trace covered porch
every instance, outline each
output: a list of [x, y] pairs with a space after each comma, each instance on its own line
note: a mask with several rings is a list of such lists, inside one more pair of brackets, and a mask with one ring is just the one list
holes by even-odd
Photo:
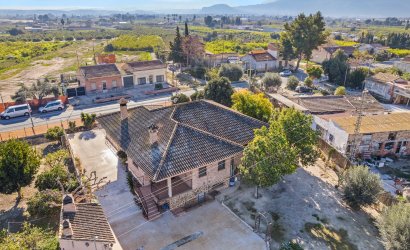
[[192, 172], [191, 172], [165, 179], [159, 182], [153, 183], [151, 184], [151, 188], [153, 193], [156, 197], [160, 203], [165, 200], [169, 198], [180, 194], [188, 191], [192, 190]]

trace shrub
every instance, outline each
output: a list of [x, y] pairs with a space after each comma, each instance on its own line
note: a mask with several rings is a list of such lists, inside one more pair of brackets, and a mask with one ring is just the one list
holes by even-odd
[[281, 86], [282, 82], [282, 80], [279, 74], [273, 73], [266, 73], [262, 79], [261, 81], [262, 85], [265, 89], [266, 90], [272, 89], [276, 89], [276, 90]]
[[173, 95], [171, 98], [171, 101], [175, 104], [188, 102], [190, 101], [189, 97], [182, 93], [178, 93], [180, 94]]
[[308, 77], [304, 80], [304, 84], [308, 87], [312, 88], [313, 86], [313, 80], [309, 77]]
[[348, 203], [353, 207], [359, 207], [362, 205], [369, 205], [374, 203], [377, 199], [377, 195], [381, 193], [383, 189], [379, 176], [370, 172], [368, 168], [364, 166], [355, 166], [348, 169], [346, 174], [345, 174], [343, 183], [344, 187], [344, 196]]
[[8, 233], [6, 230], [0, 231], [0, 243], [1, 249], [48, 249], [52, 250], [59, 249], [59, 245], [58, 240], [54, 232], [42, 229], [43, 228], [31, 226], [29, 223], [24, 223], [22, 230], [16, 233]]
[[243, 70], [242, 70], [241, 66], [234, 64], [223, 64], [219, 70], [219, 76], [228, 78], [231, 81], [239, 81], [241, 78], [243, 74]]
[[96, 114], [81, 113], [81, 120], [86, 128], [88, 129], [92, 128], [95, 122], [96, 118]]
[[202, 90], [198, 91], [195, 91], [190, 97], [192, 101], [194, 101], [204, 99], [204, 91]]
[[377, 225], [379, 229], [381, 237], [386, 248], [387, 249], [404, 250], [408, 249], [410, 241], [410, 204], [403, 203], [399, 203], [387, 208], [382, 214], [377, 221]]
[[127, 155], [124, 151], [120, 150], [117, 152], [117, 156], [121, 159], [127, 159]]
[[354, 69], [349, 75], [349, 79], [348, 83], [347, 83], [349, 87], [356, 88], [362, 88], [362, 85], [368, 73], [368, 69], [366, 68], [361, 67], [361, 68]]
[[58, 180], [59, 181], [65, 186], [67, 186], [63, 184], [68, 184], [69, 180], [69, 175], [68, 171], [63, 167], [65, 166], [57, 165], [51, 169], [43, 172], [37, 176], [37, 178], [35, 182], [35, 187], [39, 189], [40, 191], [48, 189], [59, 189], [60, 187]]
[[154, 90], [159, 90], [163, 89], [163, 84], [161, 83], [156, 83], [154, 86]]
[[212, 80], [208, 82], [204, 89], [204, 94], [205, 98], [209, 99], [224, 105], [227, 106], [231, 106], [232, 103], [231, 96], [233, 93], [233, 89], [228, 78], [222, 77], [221, 78], [217, 78]]
[[76, 130], [76, 122], [74, 121], [69, 121], [68, 124], [69, 127], [68, 130], [70, 133], [74, 133]]
[[52, 128], [50, 128], [48, 129], [45, 135], [46, 138], [51, 141], [55, 141], [57, 140], [61, 142], [61, 137], [64, 136], [64, 129], [62, 127], [56, 126]]
[[295, 90], [298, 85], [299, 85], [299, 81], [297, 77], [293, 76], [290, 76], [288, 79], [287, 84], [287, 88], [291, 90]]
[[28, 200], [27, 205], [27, 210], [31, 216], [43, 216], [48, 215], [53, 212], [54, 209], [60, 206], [62, 197], [60, 192], [56, 190], [43, 190], [45, 191], [38, 192], [32, 197]]
[[341, 96], [346, 95], [346, 91], [345, 87], [341, 86], [337, 87], [334, 93], [334, 95], [336, 95]]
[[206, 71], [206, 68], [205, 67], [201, 65], [196, 65], [198, 66], [195, 66], [193, 70], [191, 72], [192, 76], [194, 76], [196, 78], [203, 79], [205, 75]]
[[316, 66], [311, 66], [307, 68], [307, 72], [310, 78], [314, 78], [319, 79], [321, 76], [323, 72], [323, 71], [320, 67]]

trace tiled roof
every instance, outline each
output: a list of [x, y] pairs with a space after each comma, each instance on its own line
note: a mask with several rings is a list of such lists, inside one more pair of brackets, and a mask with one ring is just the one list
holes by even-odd
[[[128, 119], [121, 124], [119, 112], [101, 116], [97, 120], [106, 131], [108, 137], [121, 147], [134, 162], [139, 167], [149, 176], [156, 181], [223, 159], [242, 151], [244, 146], [253, 139], [253, 130], [261, 127], [267, 124], [211, 102], [207, 101], [198, 101], [156, 109], [147, 109], [143, 107], [128, 109], [129, 115]], [[149, 142], [149, 134], [148, 127], [153, 124], [158, 125], [158, 142], [152, 146]]]
[[380, 72], [370, 77], [370, 81], [371, 80], [381, 83], [392, 83], [397, 80], [401, 78], [400, 77], [390, 73], [386, 73]]
[[[351, 112], [356, 110], [360, 106], [361, 102], [361, 97], [345, 96], [310, 96], [308, 97], [291, 98], [294, 102], [306, 108], [313, 114], [329, 114], [336, 113]], [[370, 95], [365, 95], [365, 112], [369, 113], [376, 112], [383, 112], [384, 110], [380, 104], [375, 98]]]
[[76, 211], [72, 213], [63, 214], [63, 220], [67, 219], [70, 221], [72, 230], [72, 235], [70, 239], [83, 240], [93, 240], [107, 242], [115, 242], [111, 229], [105, 216], [102, 208], [99, 204], [93, 203], [75, 203]]
[[80, 71], [81, 71], [85, 78], [89, 78], [102, 77], [107, 76], [120, 75], [120, 71], [119, 70], [115, 64], [102, 64], [100, 65], [84, 66], [80, 67]]
[[123, 70], [130, 71], [130, 72], [137, 71], [161, 68], [165, 68], [167, 66], [160, 60], [153, 60], [149, 61], [138, 61], [125, 63], [122, 68]]
[[[361, 123], [360, 129], [359, 133], [368, 133], [389, 132], [406, 131], [410, 131], [410, 113], [405, 112], [403, 113], [397, 113], [377, 115], [368, 115], [363, 117]], [[339, 117], [331, 119], [337, 125], [348, 133], [353, 135], [357, 118], [355, 115], [350, 117]]]
[[274, 57], [269, 53], [265, 50], [254, 50], [256, 51], [252, 51], [249, 53], [255, 60], [255, 61], [259, 62], [264, 61], [274, 61], [277, 59]]

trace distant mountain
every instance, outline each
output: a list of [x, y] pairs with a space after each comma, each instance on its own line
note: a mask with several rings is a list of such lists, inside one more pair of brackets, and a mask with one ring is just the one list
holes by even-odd
[[206, 14], [242, 14], [265, 15], [295, 15], [302, 12], [307, 13], [313, 13], [320, 10], [325, 16], [338, 17], [410, 17], [410, 0], [290, 0], [276, 0], [278, 1], [268, 3], [252, 5], [232, 7], [224, 4], [210, 6], [202, 8], [201, 13]]
[[0, 9], [0, 16], [13, 16], [20, 15], [24, 16], [38, 14], [36, 15], [52, 14], [58, 16], [65, 14], [68, 16], [74, 15], [75, 16], [98, 16], [102, 15], [123, 14], [127, 13], [136, 14], [153, 14], [153, 12], [138, 10], [131, 11], [109, 10], [87, 9], [65, 10], [52, 9], [50, 10], [44, 9], [34, 10], [36, 9], [28, 10], [6, 9]]
[[226, 4], [217, 4], [209, 7], [203, 7], [199, 13], [202, 14], [225, 15], [223, 14], [241, 14], [242, 12], [241, 10], [230, 6]]

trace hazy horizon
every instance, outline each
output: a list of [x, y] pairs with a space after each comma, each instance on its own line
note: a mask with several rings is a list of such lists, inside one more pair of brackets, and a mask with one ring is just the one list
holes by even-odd
[[268, 1], [266, 0], [256, 0], [252, 1], [240, 0], [152, 0], [148, 1], [136, 0], [122, 0], [120, 7], [117, 0], [90, 0], [86, 1], [80, 0], [58, 0], [60, 1], [52, 0], [14, 0], [8, 2], [0, 3], [0, 9], [21, 9], [25, 10], [46, 9], [62, 10], [83, 9], [119, 10], [145, 10], [150, 11], [172, 9], [198, 9], [216, 4], [226, 4], [233, 6], [257, 4], [269, 2], [274, 2], [275, 0]]

